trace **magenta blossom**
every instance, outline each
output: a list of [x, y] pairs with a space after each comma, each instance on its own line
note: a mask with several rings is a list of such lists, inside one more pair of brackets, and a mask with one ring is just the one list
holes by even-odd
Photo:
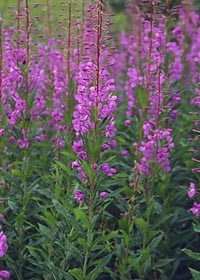
[[102, 165], [102, 169], [103, 173], [107, 174], [108, 176], [112, 176], [117, 173], [117, 170], [115, 168], [111, 168], [108, 163], [103, 163]]
[[85, 197], [84, 193], [80, 190], [76, 190], [74, 193], [74, 199], [77, 201], [84, 201]]
[[5, 234], [4, 234], [2, 230], [0, 233], [0, 257], [3, 257], [5, 254], [8, 248], [7, 243], [7, 238]]
[[1, 270], [0, 273], [0, 277], [3, 279], [8, 279], [10, 277], [10, 273], [9, 272], [5, 270]]
[[4, 215], [2, 214], [0, 214], [0, 220], [3, 220], [4, 219]]
[[102, 198], [104, 198], [109, 194], [107, 192], [103, 191], [104, 192], [100, 192], [99, 196]]
[[193, 207], [190, 209], [194, 215], [198, 217], [199, 215], [200, 217], [200, 204], [199, 204], [196, 202], [194, 202]]
[[190, 182], [190, 188], [188, 192], [188, 196], [191, 198], [195, 196], [196, 192], [195, 184], [192, 182]]
[[121, 153], [122, 156], [124, 157], [128, 155], [128, 151], [126, 150], [122, 150]]

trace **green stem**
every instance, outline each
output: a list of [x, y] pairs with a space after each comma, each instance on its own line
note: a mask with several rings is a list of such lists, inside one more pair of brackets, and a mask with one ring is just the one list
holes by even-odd
[[[145, 250], [146, 249], [148, 236], [149, 231], [149, 227], [150, 221], [151, 211], [150, 206], [151, 208], [151, 196], [152, 188], [152, 184], [150, 184], [147, 189], [146, 198], [146, 204], [147, 210], [150, 209], [149, 214], [147, 211], [146, 216], [147, 214], [146, 221], [146, 228], [143, 235], [143, 239], [142, 250]], [[142, 268], [142, 272], [140, 276], [141, 279], [145, 278], [144, 277], [144, 261], [143, 261], [141, 266]]]
[[92, 224], [91, 224], [93, 216], [93, 193], [91, 193], [91, 195], [88, 207], [89, 213], [89, 224], [90, 222], [87, 232], [87, 247], [84, 260], [83, 269], [83, 280], [86, 276], [87, 275], [88, 261], [90, 250], [90, 248], [92, 240]]
[[[133, 187], [133, 192], [130, 203], [130, 208], [128, 214], [128, 236], [130, 237], [132, 233], [134, 224], [134, 218], [135, 203], [137, 191], [137, 189], [139, 181], [139, 175], [138, 173]], [[120, 280], [124, 280], [127, 273], [126, 271], [127, 271], [126, 267], [128, 262], [129, 248], [130, 244], [130, 240], [129, 238], [128, 242], [125, 247], [125, 256], [122, 262], [123, 268], [124, 266], [123, 272], [120, 276]], [[128, 278], [128, 275], [127, 276]]]

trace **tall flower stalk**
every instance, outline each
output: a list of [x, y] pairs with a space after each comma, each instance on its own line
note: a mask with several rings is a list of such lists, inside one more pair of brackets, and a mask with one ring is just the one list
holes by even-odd
[[84, 280], [88, 273], [88, 264], [90, 257], [90, 249], [94, 241], [94, 237], [92, 232], [96, 226], [94, 222], [96, 200], [101, 189], [98, 176], [100, 169], [109, 176], [115, 174], [116, 170], [108, 165], [108, 163], [102, 161], [103, 152], [111, 147], [111, 139], [115, 136], [114, 115], [113, 113], [116, 107], [116, 98], [111, 92], [114, 88], [114, 80], [109, 78], [109, 74], [107, 68], [106, 53], [104, 39], [104, 35], [105, 29], [104, 25], [103, 0], [95, 2], [95, 4], [91, 3], [88, 9], [88, 13], [89, 17], [85, 20], [84, 46], [83, 50], [84, 54], [84, 61], [79, 64], [79, 71], [75, 78], [77, 82], [77, 92], [75, 96], [76, 101], [75, 110], [73, 116], [73, 126], [76, 133], [76, 139], [73, 145], [73, 149], [76, 154], [78, 159], [72, 163], [72, 167], [79, 171], [79, 175], [83, 182], [86, 189], [83, 189], [87, 196], [85, 200], [87, 201], [89, 223], [87, 229], [86, 249], [84, 258], [82, 276]]
[[[152, 257], [152, 253], [149, 244], [151, 239], [150, 235], [153, 211], [154, 195], [155, 191], [153, 187], [158, 180], [159, 173], [170, 173], [170, 169], [169, 154], [174, 147], [173, 139], [171, 135], [172, 129], [167, 126], [166, 118], [168, 118], [165, 108], [169, 98], [166, 88], [170, 82], [167, 79], [168, 73], [165, 73], [165, 62], [164, 55], [166, 43], [166, 20], [165, 16], [157, 13], [157, 4], [153, 1], [149, 1], [148, 9], [149, 13], [147, 14], [148, 20], [145, 19], [144, 15], [137, 12], [135, 18], [141, 22], [138, 40], [135, 40], [135, 33], [123, 38], [122, 42], [128, 52], [128, 67], [126, 87], [126, 95], [128, 98], [128, 106], [126, 114], [125, 126], [130, 129], [132, 124], [137, 128], [137, 132], [133, 134], [134, 140], [134, 152], [133, 156], [135, 159], [132, 174], [136, 181], [131, 184], [132, 195], [130, 197], [128, 208], [128, 237], [134, 234], [134, 229], [133, 225], [138, 227], [142, 231], [141, 251], [146, 257], [137, 260], [140, 264], [135, 267], [140, 278], [145, 278], [145, 265]], [[128, 264], [128, 257], [126, 253], [121, 261], [121, 264], [119, 259], [120, 274], [122, 279], [130, 273], [125, 267], [130, 267]], [[141, 191], [143, 193], [145, 204], [140, 206], [145, 208], [144, 214], [139, 217], [134, 215], [140, 211], [137, 204], [138, 199], [141, 195]], [[131, 238], [128, 238], [123, 231], [124, 240], [126, 247], [126, 252], [129, 252]], [[139, 40], [142, 36], [143, 40]]]

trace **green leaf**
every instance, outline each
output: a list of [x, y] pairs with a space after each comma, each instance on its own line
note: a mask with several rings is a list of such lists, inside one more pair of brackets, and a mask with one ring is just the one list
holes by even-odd
[[159, 216], [159, 217], [158, 221], [154, 224], [154, 228], [155, 226], [156, 228], [161, 225], [163, 224], [168, 220], [174, 216], [174, 214], [169, 214], [167, 215]]
[[19, 229], [20, 228], [21, 228], [24, 222], [25, 218], [24, 212], [22, 212], [18, 214], [16, 218], [16, 223]]
[[146, 231], [148, 226], [144, 219], [142, 218], [137, 218], [136, 217], [135, 222], [142, 230], [142, 231]]
[[46, 210], [43, 217], [42, 215], [38, 217], [40, 218], [53, 228], [55, 227], [56, 218], [53, 216], [53, 214], [47, 211]]
[[200, 233], [200, 225], [196, 224], [193, 224], [193, 228], [195, 232]]
[[126, 216], [122, 216], [119, 221], [119, 226], [121, 230], [126, 232], [127, 234], [129, 229], [128, 221], [128, 217]]
[[29, 193], [28, 193], [24, 196], [23, 201], [23, 206], [26, 207], [27, 207], [27, 206], [29, 203], [31, 198], [31, 194]]
[[161, 233], [161, 234], [155, 237], [150, 243], [150, 245], [149, 245], [151, 250], [153, 250], [157, 248], [163, 237], [163, 233]]
[[92, 184], [94, 181], [94, 171], [92, 167], [91, 169], [91, 167], [86, 161], [82, 161], [81, 164], [83, 168], [83, 169], [90, 181]]
[[74, 174], [66, 165], [59, 161], [56, 161], [56, 164], [63, 170], [68, 174], [66, 175], [74, 176]]
[[90, 222], [87, 216], [84, 212], [84, 211], [79, 208], [75, 208], [74, 211], [75, 215], [77, 219], [82, 221], [86, 229], [89, 229], [90, 227]]
[[32, 256], [36, 259], [38, 259], [40, 256], [39, 252], [43, 251], [42, 250], [34, 247], [32, 246], [27, 245], [26, 248], [29, 252], [31, 255]]
[[199, 280], [200, 278], [200, 272], [194, 269], [190, 268], [189, 269], [190, 271], [194, 280]]
[[153, 269], [155, 269], [163, 267], [167, 265], [173, 261], [175, 260], [173, 259], [165, 259], [158, 261], [153, 267]]
[[41, 233], [47, 240], [48, 242], [52, 237], [52, 233], [48, 227], [41, 224], [39, 224], [38, 223], [39, 229]]
[[65, 156], [69, 159], [74, 160], [74, 159], [78, 159], [75, 153], [76, 152], [71, 151], [71, 152], [64, 151], [60, 153]]
[[143, 109], [147, 106], [148, 100], [148, 93], [144, 88], [138, 87], [136, 94], [137, 98], [142, 109]]
[[16, 212], [17, 210], [17, 203], [13, 201], [9, 200], [8, 199], [7, 203], [9, 207], [12, 211], [12, 212]]
[[159, 231], [151, 230], [148, 232], [148, 235], [147, 242], [149, 242], [156, 236], [160, 233]]
[[195, 260], [200, 261], [200, 253], [194, 252], [192, 250], [188, 249], [184, 248], [186, 249], [182, 249], [182, 251]]
[[125, 245], [128, 246], [130, 238], [128, 234], [123, 230], [120, 230], [121, 234], [122, 233]]
[[13, 176], [18, 176], [24, 181], [25, 180], [25, 176], [23, 172], [24, 171], [22, 171], [18, 169], [12, 169], [11, 172]]
[[[84, 279], [85, 280], [94, 280], [99, 279], [97, 277], [101, 274], [102, 270], [102, 269], [94, 267], [96, 268], [92, 270]], [[104, 266], [105, 266], [105, 264], [101, 265]]]
[[140, 260], [141, 262], [145, 262], [148, 258], [150, 253], [150, 249], [151, 248], [147, 247], [141, 251], [140, 256], [141, 254], [141, 259]]
[[80, 268], [73, 268], [75, 269], [70, 269], [69, 272], [72, 276], [74, 276], [76, 280], [82, 280], [82, 272]]
[[55, 185], [55, 196], [57, 200], [60, 196], [61, 192], [61, 190], [60, 185], [61, 184], [57, 183]]
[[140, 275], [142, 274], [142, 267], [138, 259], [138, 262], [134, 262], [133, 265], [133, 266], [139, 276]]
[[116, 231], [109, 233], [109, 234], [98, 237], [92, 244], [91, 246], [91, 250], [93, 247], [93, 250], [95, 250], [95, 246], [101, 242], [106, 242], [113, 238], [117, 236], [117, 231]]

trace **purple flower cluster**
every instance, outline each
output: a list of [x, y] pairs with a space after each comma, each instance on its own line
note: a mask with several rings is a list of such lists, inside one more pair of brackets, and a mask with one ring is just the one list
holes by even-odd
[[[159, 163], [161, 167], [166, 173], [170, 171], [169, 155], [169, 151], [174, 148], [174, 144], [171, 135], [171, 130], [170, 128], [162, 129], [164, 130], [156, 129], [154, 131], [152, 124], [150, 123], [144, 123], [143, 126], [143, 130], [145, 138], [145, 141], [142, 141], [139, 150], [142, 154], [143, 155], [138, 166], [138, 170], [142, 173], [146, 174], [150, 177], [152, 174], [150, 166], [150, 164], [154, 159], [158, 165]], [[134, 146], [138, 146], [136, 142]]]
[[[0, 258], [4, 257], [4, 256], [6, 253], [8, 249], [7, 241], [7, 237], [1, 229], [0, 234]], [[3, 279], [8, 279], [10, 277], [10, 273], [6, 270], [0, 270], [0, 277]], [[1, 213], [1, 217], [0, 219], [3, 219], [4, 217]]]
[[[105, 151], [116, 146], [116, 142], [112, 139], [116, 133], [114, 114], [117, 104], [116, 105], [117, 97], [111, 93], [115, 90], [114, 79], [109, 72], [109, 62], [107, 61], [109, 57], [109, 52], [102, 43], [104, 31], [103, 22], [102, 23], [103, 17], [102, 5], [99, 3], [89, 8], [89, 14], [91, 15], [91, 19], [85, 25], [85, 29], [83, 39], [83, 59], [79, 64], [75, 75], [75, 79], [77, 86], [77, 90], [74, 96], [75, 100], [75, 106], [72, 123], [75, 132], [76, 138], [73, 144], [73, 149], [80, 161], [87, 161], [95, 171], [99, 163], [98, 162], [99, 155]], [[74, 161], [71, 167], [79, 170], [79, 177], [85, 179], [86, 177], [80, 162]], [[107, 163], [103, 163], [102, 167], [102, 171], [110, 176], [116, 173], [115, 169], [109, 167]], [[93, 144], [93, 150], [88, 146], [87, 141], [88, 137]], [[99, 150], [99, 144], [100, 138], [106, 138], [106, 143], [103, 139]], [[98, 42], [95, 44], [92, 42]], [[93, 152], [96, 156], [94, 157]]]
[[77, 92], [75, 96], [76, 101], [76, 105], [75, 110], [73, 114], [73, 126], [78, 138], [81, 135], [88, 134], [90, 130], [95, 129], [95, 125], [100, 124], [104, 119], [108, 119], [109, 123], [106, 127], [105, 133], [106, 137], [114, 137], [116, 130], [114, 124], [114, 120], [113, 113], [116, 108], [116, 96], [111, 95], [111, 90], [114, 90], [114, 79], [108, 79], [108, 74], [104, 68], [101, 69], [99, 74], [101, 79], [102, 84], [97, 86], [91, 86], [95, 79], [95, 74], [97, 70], [97, 66], [91, 61], [91, 62], [80, 63], [79, 67], [80, 71], [77, 76], [77, 84], [78, 82]]
[[198, 83], [200, 76], [199, 70], [200, 56], [199, 50], [200, 38], [200, 28], [199, 23], [200, 19], [200, 15], [196, 12], [189, 5], [186, 9], [186, 6], [184, 6], [180, 9], [180, 13], [179, 15], [182, 21], [181, 23], [183, 30], [184, 33], [186, 37], [185, 44], [187, 39], [193, 43], [189, 45], [188, 44], [187, 49], [186, 60], [190, 67], [191, 76], [192, 80], [194, 83]]
[[[176, 119], [178, 112], [176, 108], [181, 100], [180, 94], [176, 92], [169, 93], [168, 88], [173, 83], [182, 79], [183, 69], [182, 59], [183, 51], [183, 34], [181, 30], [181, 26], [177, 24], [172, 33], [175, 38], [173, 41], [168, 41], [169, 37], [167, 36], [165, 22], [166, 18], [163, 14], [160, 18], [152, 21], [146, 20], [143, 14], [137, 14], [140, 21], [139, 32], [135, 30], [129, 35], [124, 34], [122, 38], [122, 44], [127, 52], [128, 66], [127, 77], [128, 77], [125, 88], [128, 101], [128, 106], [126, 114], [127, 118], [124, 123], [126, 127], [131, 127], [135, 121], [140, 122], [143, 131], [137, 142], [133, 143], [136, 150], [135, 154], [138, 158], [138, 163], [137, 165], [138, 171], [150, 177], [152, 173], [153, 162], [159, 165], [166, 172], [170, 171], [169, 153], [174, 147], [173, 139], [171, 135], [172, 129], [163, 127], [163, 119], [166, 118]], [[169, 53], [169, 61], [166, 60], [166, 53]]]
[[85, 197], [85, 194], [80, 190], [76, 190], [74, 193], [74, 199], [77, 201], [84, 201]]
[[188, 196], [191, 198], [195, 196], [196, 195], [196, 191], [195, 184], [192, 182], [190, 182], [190, 188], [188, 192]]
[[[76, 190], [74, 193], [74, 200], [79, 201], [80, 201], [80, 202], [85, 200], [86, 197], [82, 190]], [[102, 199], [107, 197], [108, 193], [104, 191], [103, 191], [99, 193], [99, 197], [102, 198]]]
[[[11, 26], [5, 33], [5, 49], [3, 53], [3, 58], [5, 66], [2, 75], [2, 99], [4, 114], [10, 129], [6, 131], [6, 136], [10, 139], [10, 143], [14, 144], [17, 143], [20, 149], [28, 148], [31, 141], [41, 142], [46, 140], [47, 136], [46, 132], [50, 130], [54, 131], [53, 143], [58, 147], [62, 147], [65, 141], [64, 138], [69, 125], [64, 119], [65, 113], [69, 114], [67, 102], [72, 94], [68, 89], [67, 62], [62, 52], [55, 48], [59, 48], [59, 41], [50, 38], [47, 47], [39, 44], [33, 53], [30, 52], [30, 61], [27, 65], [26, 49], [23, 45], [17, 48], [14, 38], [15, 30]], [[31, 131], [27, 126], [27, 120], [38, 123], [38, 127], [36, 131]], [[16, 137], [14, 127], [20, 123], [21, 128], [21, 135]], [[43, 119], [47, 120], [40, 125], [40, 123]], [[21, 37], [26, 36], [22, 31]], [[27, 71], [29, 76], [24, 75]], [[50, 93], [47, 88], [51, 89]], [[27, 99], [30, 100], [27, 104]]]
[[108, 163], [103, 163], [102, 165], [102, 169], [103, 173], [107, 174], [109, 176], [114, 176], [112, 175], [116, 174], [117, 170], [115, 168], [111, 168]]
[[0, 257], [2, 258], [5, 254], [6, 253], [8, 248], [7, 243], [7, 238], [5, 234], [4, 234], [2, 230], [0, 233]]
[[[195, 184], [192, 182], [190, 182], [190, 187], [188, 192], [188, 196], [191, 198], [195, 197], [195, 195], [199, 192], [197, 192]], [[195, 201], [192, 208], [190, 209], [192, 213], [196, 216], [200, 216], [200, 203], [198, 203]]]

